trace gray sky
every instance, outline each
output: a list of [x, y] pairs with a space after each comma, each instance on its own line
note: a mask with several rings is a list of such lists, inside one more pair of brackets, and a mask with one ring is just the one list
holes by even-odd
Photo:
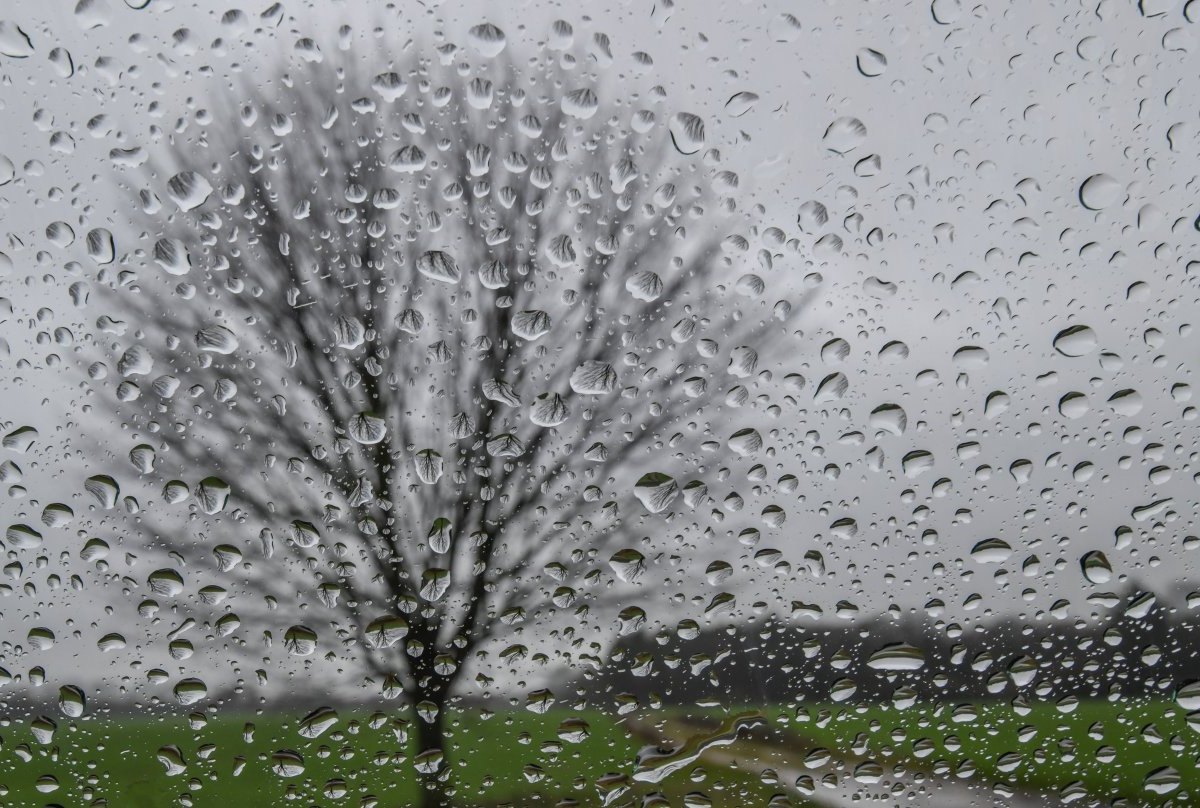
[[[386, 10], [377, 4], [285, 2], [282, 23], [255, 36], [259, 6], [246, 6], [247, 30], [220, 24], [225, 6], [155, 1], [143, 12], [110, 0], [78, 18], [66, 4], [9, 0], [0, 17], [24, 29], [34, 46], [28, 59], [0, 55], [1, 152], [15, 165], [16, 181], [0, 188], [3, 241], [13, 267], [0, 281], [13, 310], [0, 321], [7, 342], [4, 425], [39, 429], [39, 452], [7, 456], [22, 466], [27, 494], [2, 505], [9, 522], [29, 521], [50, 501], [68, 502], [82, 518], [47, 540], [56, 552], [95, 532], [79, 482], [104, 463], [80, 454], [79, 423], [87, 402], [70, 347], [45, 343], [62, 326], [81, 338], [102, 311], [72, 306], [67, 287], [93, 272], [80, 244], [86, 230], [128, 222], [108, 151], [153, 146], [183, 118], [198, 132], [192, 99], [227, 81], [311, 36], [332, 54], [337, 24], [353, 26], [350, 49], [365, 48], [376, 23], [401, 40], [438, 34], [465, 46], [467, 28], [489, 18], [528, 50], [545, 40], [556, 18], [574, 25], [577, 53], [598, 32], [612, 39], [611, 86], [662, 84], [666, 108], [700, 115], [722, 167], [739, 175], [748, 272], [768, 227], [800, 243], [764, 274], [770, 297], [794, 296], [807, 285], [819, 293], [777, 373], [800, 372], [809, 384], [771, 425], [778, 469], [801, 476], [786, 526], [769, 540], [798, 568], [807, 550], [821, 550], [829, 575], [775, 577], [751, 564], [736, 580], [749, 599], [773, 589], [826, 608], [846, 599], [868, 612], [944, 599], [952, 616], [1018, 609], [1032, 616], [1065, 598], [1075, 615], [1089, 614], [1088, 595], [1117, 588], [1123, 575], [1166, 589], [1197, 574], [1183, 538], [1196, 532], [1196, 417], [1187, 396], [1195, 377], [1196, 232], [1197, 101], [1187, 89], [1198, 67], [1193, 27], [1179, 2], [1155, 18], [1142, 16], [1134, 2], [1033, 4], [929, 2], [715, 3], [511, 4], [459, 3]], [[52, 559], [34, 594], [9, 597], [0, 639], [23, 644], [28, 626], [53, 624], [64, 636], [62, 665], [85, 665], [94, 646], [92, 590], [63, 597], [47, 589], [46, 574], [70, 575], [77, 563]], [[1104, 586], [1085, 583], [1077, 561], [1089, 550], [1104, 550], [1117, 577]], [[1095, 344], [1081, 357], [1055, 351], [1054, 335], [1079, 324], [1092, 329]], [[815, 402], [815, 385], [837, 371], [849, 382], [841, 400]], [[1007, 561], [984, 564], [969, 551], [991, 537], [1012, 547]], [[53, 247], [44, 231], [54, 221], [70, 222], [80, 239], [70, 248]], [[887, 403], [903, 408], [908, 428], [898, 435], [881, 431]], [[810, 200], [826, 206], [829, 222], [802, 228], [796, 219]], [[902, 458], [922, 450], [934, 457], [929, 470], [907, 477]], [[54, 48], [69, 50], [75, 73], [63, 78], [49, 56]], [[1081, 205], [1080, 185], [1099, 173], [1091, 200], [1099, 211]], [[858, 524], [854, 536], [837, 536], [830, 526], [848, 517]], [[1133, 511], [1161, 499], [1171, 502], [1141, 521]], [[730, 99], [741, 92], [759, 96], [746, 113]], [[6, 26], [0, 54], [21, 50]], [[1023, 576], [1021, 562], [1038, 555], [1040, 573]], [[1124, 524], [1133, 534], [1118, 547], [1114, 531]], [[734, 480], [713, 495], [751, 485]]]

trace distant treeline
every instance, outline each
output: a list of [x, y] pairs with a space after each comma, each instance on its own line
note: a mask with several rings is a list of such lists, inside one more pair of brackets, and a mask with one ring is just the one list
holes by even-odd
[[[852, 621], [812, 618], [804, 608], [789, 617], [766, 615], [751, 620], [704, 626], [685, 621], [673, 629], [630, 634], [619, 639], [604, 661], [585, 671], [572, 667], [550, 675], [549, 685], [560, 704], [581, 701], [603, 710], [716, 702], [727, 704], [825, 703], [838, 700], [861, 703], [905, 699], [948, 702], [1022, 698], [1028, 700], [1171, 697], [1179, 686], [1200, 678], [1200, 615], [1133, 588], [1094, 606], [1087, 619], [1041, 611], [1036, 619], [1012, 616], [960, 622], [936, 615], [900, 618], [887, 615]], [[214, 675], [214, 687], [200, 703], [184, 708], [172, 699], [170, 682], [128, 690], [87, 689], [87, 715], [99, 718], [123, 715], [170, 716], [217, 707], [222, 713], [251, 716], [258, 711], [300, 715], [316, 707], [381, 710], [390, 713], [406, 708], [405, 699], [382, 696], [377, 681], [341, 693], [335, 688], [231, 688]], [[23, 676], [0, 688], [0, 717], [21, 721], [40, 713], [60, 720], [57, 683], [34, 686]], [[520, 692], [510, 692], [502, 685], [489, 693], [468, 689], [454, 700], [459, 709], [503, 708], [524, 703]]]
[[588, 674], [576, 689], [594, 705], [692, 704], [713, 699], [724, 703], [863, 702], [898, 699], [963, 700], [1024, 698], [1031, 701], [1108, 698], [1169, 697], [1185, 680], [1200, 679], [1200, 618], [1158, 604], [1152, 596], [1129, 592], [1103, 616], [1086, 621], [1043, 614], [1036, 622], [1011, 616], [959, 626], [951, 619], [876, 617], [867, 621], [837, 622], [800, 617], [763, 619], [750, 623], [629, 635], [618, 641], [602, 670]]

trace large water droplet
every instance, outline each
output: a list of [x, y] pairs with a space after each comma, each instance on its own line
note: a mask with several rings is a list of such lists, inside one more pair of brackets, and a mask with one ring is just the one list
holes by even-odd
[[856, 148], [864, 142], [867, 134], [866, 126], [858, 118], [845, 116], [836, 119], [828, 126], [823, 136], [823, 141], [827, 149], [838, 154], [845, 154]]
[[506, 35], [499, 27], [489, 22], [476, 25], [470, 28], [468, 32], [468, 40], [471, 46], [484, 57], [491, 58], [499, 55], [504, 49], [506, 45]]
[[1083, 575], [1090, 583], [1102, 585], [1107, 583], [1112, 579], [1113, 571], [1109, 561], [1102, 551], [1089, 551], [1080, 558], [1080, 564]]
[[1080, 202], [1087, 208], [1091, 210], [1100, 210], [1110, 206], [1120, 201], [1123, 193], [1123, 189], [1120, 183], [1110, 175], [1103, 173], [1098, 173], [1087, 178], [1081, 185], [1079, 191]]
[[1097, 347], [1097, 338], [1095, 332], [1089, 327], [1085, 325], [1074, 325], [1060, 331], [1054, 338], [1053, 343], [1055, 349], [1064, 356], [1073, 357], [1082, 357], [1092, 352]]
[[635, 485], [634, 494], [647, 510], [653, 513], [658, 513], [667, 509], [680, 490], [673, 478], [660, 472], [652, 472], [643, 475]]
[[856, 55], [856, 65], [860, 73], [867, 77], [877, 77], [883, 74], [886, 70], [888, 63], [886, 56], [880, 51], [870, 48], [861, 48]]
[[672, 141], [675, 147], [681, 154], [690, 155], [699, 151], [705, 146], [705, 127], [703, 119], [693, 113], [680, 112], [671, 117], [669, 124], [669, 130]]

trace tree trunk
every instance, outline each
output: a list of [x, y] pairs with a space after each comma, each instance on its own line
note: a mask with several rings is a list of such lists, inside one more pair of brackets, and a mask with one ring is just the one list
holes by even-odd
[[433, 771], [422, 771], [418, 769], [418, 782], [422, 793], [417, 804], [422, 808], [451, 808], [453, 787], [449, 759], [449, 751], [444, 729], [446, 706], [444, 702], [437, 704], [438, 712], [431, 723], [420, 717], [416, 717], [413, 729], [416, 743], [416, 761], [428, 760], [427, 756], [436, 750], [442, 754], [441, 760]]

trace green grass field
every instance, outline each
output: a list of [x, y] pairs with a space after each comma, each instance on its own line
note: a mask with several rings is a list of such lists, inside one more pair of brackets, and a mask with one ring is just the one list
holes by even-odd
[[[200, 729], [191, 728], [185, 715], [166, 718], [92, 717], [73, 721], [57, 716], [58, 729], [48, 744], [39, 742], [28, 721], [1, 727], [0, 780], [3, 806], [86, 805], [98, 797], [121, 807], [284, 805], [358, 806], [363, 796], [374, 795], [387, 808], [412, 803], [417, 783], [410, 758], [387, 723], [372, 729], [369, 712], [347, 715], [318, 739], [305, 739], [298, 733], [299, 716], [216, 716]], [[768, 708], [776, 745], [761, 765], [798, 764], [816, 747], [833, 749], [832, 760], [812, 773], [847, 772], [866, 757], [887, 767], [896, 764], [950, 778], [968, 775], [986, 785], [1002, 779], [1055, 795], [1073, 787], [1107, 800], [1123, 796], [1136, 805], [1195, 804], [1188, 795], [1200, 795], [1200, 735], [1188, 727], [1182, 710], [1167, 702], [1116, 704], [1086, 701], [1067, 714], [1050, 704], [1036, 704], [1023, 716], [1004, 703], [974, 705], [956, 712], [956, 704], [918, 705], [903, 711], [884, 706], [806, 705], [800, 709]], [[633, 738], [612, 717], [596, 712], [551, 711], [543, 716], [519, 710], [486, 718], [471, 712], [455, 713], [452, 758], [459, 789], [456, 803], [465, 806], [550, 805], [567, 795], [586, 805], [599, 805], [594, 780], [609, 772], [631, 774], [634, 754], [644, 741]], [[677, 806], [689, 792], [704, 792], [717, 806], [762, 806], [786, 788], [757, 782], [752, 748], [764, 749], [762, 740], [741, 747], [742, 771], [707, 764], [702, 780], [688, 767], [655, 786], [635, 785], [633, 805], [641, 805], [641, 795], [658, 790]], [[1146, 775], [1165, 765], [1179, 771], [1180, 787], [1165, 796], [1145, 790]], [[272, 754], [285, 749], [300, 753], [305, 770], [285, 778], [273, 771]], [[187, 768], [172, 777], [156, 757], [159, 749], [169, 743], [178, 747]], [[560, 723], [582, 718], [590, 728], [586, 739], [560, 739]], [[714, 711], [697, 709], [685, 713], [710, 720]]]
[[[0, 806], [86, 805], [100, 796], [116, 807], [159, 808], [178, 804], [182, 794], [196, 806], [260, 806], [289, 805], [358, 806], [363, 795], [375, 795], [383, 808], [412, 804], [418, 783], [411, 758], [399, 759], [403, 748], [388, 725], [373, 730], [368, 724], [369, 713], [346, 715], [320, 738], [307, 740], [298, 733], [298, 716], [217, 716], [195, 731], [184, 716], [156, 719], [94, 717], [73, 722], [57, 716], [58, 730], [48, 746], [37, 742], [28, 722], [3, 728], [4, 745], [0, 750]], [[555, 711], [542, 715], [522, 711], [498, 714], [486, 720], [474, 713], [457, 713], [451, 755], [459, 788], [456, 804], [494, 806], [510, 801], [519, 805], [552, 804], [568, 795], [584, 805], [599, 805], [594, 779], [608, 772], [629, 773], [640, 742], [629, 738], [613, 718], [597, 713]], [[687, 792], [703, 791], [717, 805], [765, 804], [773, 792], [737, 771], [714, 769], [703, 782], [692, 782], [684, 771], [651, 788], [637, 783], [632, 794], [665, 793], [676, 806]], [[273, 771], [271, 756], [280, 749], [294, 750], [303, 757], [304, 771], [295, 777], [281, 777]], [[158, 750], [169, 743], [178, 747], [188, 768], [172, 777], [157, 759]], [[560, 740], [558, 730], [563, 720], [583, 718], [589, 726], [589, 737], [577, 743]], [[250, 741], [243, 735], [247, 722], [255, 727]], [[235, 775], [235, 763], [244, 758], [244, 769]]]
[[[808, 720], [789, 722], [789, 731], [807, 743], [841, 750], [858, 749], [882, 764], [901, 762], [910, 767], [954, 777], [964, 764], [974, 771], [973, 778], [988, 784], [1004, 780], [1054, 795], [1081, 788], [1090, 796], [1108, 801], [1121, 796], [1135, 805], [1154, 805], [1170, 799], [1172, 805], [1195, 805], [1200, 798], [1200, 734], [1188, 727], [1184, 711], [1170, 701], [1116, 703], [1081, 702], [1069, 713], [1050, 703], [1032, 704], [1027, 715], [1018, 715], [1009, 704], [1000, 702], [976, 705], [956, 714], [956, 704], [918, 704], [903, 711], [878, 705], [862, 707], [835, 705], [805, 707]], [[1165, 795], [1146, 789], [1146, 776], [1167, 765], [1179, 772], [1179, 787]], [[924, 747], [929, 753], [918, 758], [914, 750]]]

